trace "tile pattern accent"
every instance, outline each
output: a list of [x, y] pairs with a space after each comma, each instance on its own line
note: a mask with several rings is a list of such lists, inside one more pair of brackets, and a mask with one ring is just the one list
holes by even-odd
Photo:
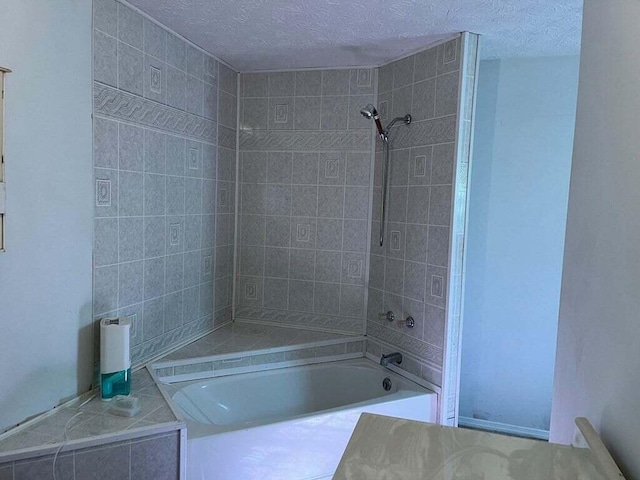
[[231, 149], [236, 149], [236, 133], [235, 124], [233, 128], [228, 128], [222, 125], [219, 125], [218, 134], [218, 145]]
[[96, 206], [101, 207], [111, 207], [111, 184], [110, 180], [101, 180], [97, 179], [96, 182]]
[[[349, 151], [365, 151], [371, 147], [371, 132], [367, 130], [342, 132], [338, 131], [325, 132], [307, 131], [302, 132], [294, 131], [255, 131], [241, 130], [240, 137], [240, 150], [304, 151], [336, 150]], [[443, 135], [439, 129], [437, 134]]]
[[239, 246], [236, 309], [237, 318], [313, 329], [355, 333], [364, 332], [370, 187], [372, 168], [372, 124], [360, 115], [360, 108], [373, 100], [375, 71], [366, 69], [241, 74], [240, 149]]
[[229, 375], [236, 373], [246, 373], [254, 371], [261, 371], [291, 366], [289, 362], [304, 361], [304, 364], [326, 362], [336, 360], [336, 356], [350, 355], [341, 359], [364, 357], [364, 347], [361, 340], [355, 340], [351, 342], [291, 349], [255, 355], [246, 350], [238, 354], [236, 358], [229, 358], [227, 354], [223, 359], [202, 361], [195, 357], [191, 363], [159, 368], [157, 372], [163, 380], [171, 376], [199, 373], [205, 378]]
[[163, 377], [193, 373], [204, 373], [214, 376], [228, 373], [230, 369], [242, 368], [249, 372], [253, 366], [261, 370], [266, 367], [279, 368], [279, 363], [299, 360], [318, 359], [338, 355], [364, 355], [364, 346], [361, 337], [350, 337], [332, 333], [311, 331], [294, 328], [284, 328], [256, 323], [236, 322], [232, 325], [226, 326], [164, 357], [154, 368], [157, 374]]
[[[215, 58], [205, 54], [169, 31], [147, 20], [125, 5], [111, 0], [95, 0], [94, 6], [94, 48], [94, 124], [96, 203], [95, 212], [94, 293], [93, 310], [96, 320], [105, 316], [130, 316], [135, 319], [130, 342], [133, 365], [141, 364], [178, 344], [231, 321], [233, 246], [234, 242], [237, 100], [236, 74]], [[96, 341], [100, 330], [94, 326]]]
[[[314, 346], [302, 348], [297, 348], [284, 351], [251, 355], [247, 355], [246, 351], [236, 358], [228, 358], [217, 360], [200, 361], [196, 360], [189, 364], [162, 368], [160, 372], [163, 380], [171, 381], [168, 377], [196, 373], [204, 374], [208, 377], [222, 376], [237, 373], [247, 373], [253, 371], [262, 371], [269, 369], [281, 368], [289, 364], [281, 365], [285, 362], [300, 361], [306, 360], [305, 363], [320, 363], [334, 360], [332, 357], [350, 354], [350, 358], [356, 358], [363, 355], [364, 350], [361, 339], [350, 342], [346, 342], [330, 345]], [[243, 369], [238, 371], [232, 371], [236, 369]]]
[[[453, 314], [448, 308], [450, 282], [449, 259], [451, 252], [450, 239], [455, 220], [451, 213], [454, 203], [459, 201], [454, 193], [455, 145], [457, 138], [457, 119], [462, 50], [461, 36], [446, 43], [384, 66], [379, 69], [378, 103], [387, 105], [383, 115], [383, 123], [410, 112], [414, 120], [409, 127], [399, 126], [389, 135], [392, 145], [385, 247], [379, 247], [378, 236], [380, 218], [377, 206], [382, 194], [382, 151], [376, 152], [374, 183], [374, 205], [372, 226], [367, 326], [367, 351], [376, 355], [396, 350], [406, 353], [411, 360], [402, 367], [440, 387], [443, 383], [443, 370], [446, 320]], [[390, 324], [379, 314], [390, 310], [394, 312], [397, 320]], [[415, 327], [409, 330], [403, 322], [408, 315], [414, 317]], [[466, 178], [458, 180], [466, 185]]]
[[[56, 462], [56, 478], [64, 478], [118, 480], [125, 478], [135, 478], [141, 480], [161, 479], [166, 480], [176, 480], [180, 479], [179, 470], [180, 453], [179, 446], [179, 432], [171, 432], [118, 442], [113, 442], [95, 447], [73, 450], [59, 455]], [[52, 474], [54, 455], [49, 455], [0, 464], [0, 478], [8, 479], [51, 480]]]
[[347, 317], [309, 313], [294, 311], [281, 311], [238, 305], [236, 314], [238, 318], [246, 318], [286, 326], [304, 326], [310, 328], [348, 333], [358, 334], [362, 333], [362, 319], [357, 317]]
[[253, 323], [239, 321], [218, 329], [194, 342], [163, 357], [162, 363], [174, 360], [181, 360], [205, 356], [238, 353], [243, 353], [249, 350], [256, 350], [267, 349], [331, 340], [342, 340], [348, 338], [343, 335], [334, 333], [314, 331], [264, 324], [259, 322]]
[[430, 145], [454, 142], [456, 137], [456, 115], [451, 115], [445, 117], [430, 119], [414, 123], [412, 129], [403, 129], [399, 130], [393, 141], [393, 147], [397, 149], [421, 146], [428, 144]]
[[216, 126], [215, 122], [184, 112], [171, 108], [112, 87], [94, 82], [94, 113], [123, 121], [130, 122], [180, 135], [214, 143], [216, 142]]
[[[172, 346], [189, 341], [189, 339], [194, 339], [202, 335], [202, 333], [211, 330], [211, 318], [207, 316], [183, 326], [183, 328], [174, 329], [166, 333], [160, 335], [148, 341], [142, 343], [131, 348], [131, 359], [133, 364], [143, 364], [146, 360], [157, 356], [158, 352], [167, 351], [167, 344]], [[216, 313], [214, 322], [223, 325], [230, 323], [231, 317], [230, 312], [223, 310]], [[185, 305], [185, 309], [189, 308]]]

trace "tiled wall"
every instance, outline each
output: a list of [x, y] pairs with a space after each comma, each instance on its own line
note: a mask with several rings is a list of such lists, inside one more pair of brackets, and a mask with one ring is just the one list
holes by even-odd
[[224, 65], [115, 0], [94, 0], [94, 145], [95, 191], [94, 291], [93, 310], [96, 319], [106, 316], [135, 316], [132, 334], [132, 361], [138, 364], [189, 338], [230, 320], [234, 231], [236, 108], [237, 74]]
[[[56, 479], [88, 479], [115, 480], [127, 479], [146, 480], [179, 480], [180, 432], [172, 432], [131, 440], [123, 441], [97, 447], [80, 449], [60, 454], [56, 461]], [[0, 480], [51, 480], [53, 476], [53, 463], [54, 455], [47, 456], [0, 464]]]
[[[96, 206], [94, 272], [94, 316], [135, 315], [132, 343], [132, 359], [138, 364], [178, 344], [231, 320], [232, 290], [236, 287], [236, 319], [341, 332], [368, 333], [367, 350], [376, 354], [398, 349], [406, 354], [404, 368], [435, 384], [443, 385], [445, 337], [456, 337], [460, 317], [459, 302], [449, 299], [448, 291], [461, 292], [466, 192], [468, 163], [460, 162], [461, 152], [469, 147], [471, 104], [459, 105], [464, 36], [377, 69], [344, 69], [241, 74], [239, 113], [235, 71], [114, 0], [94, 1], [94, 121]], [[390, 134], [392, 150], [385, 247], [378, 246], [382, 151], [377, 139], [374, 163], [372, 124], [358, 113], [366, 103], [377, 103], [384, 123], [410, 112], [413, 118], [411, 126], [398, 125]], [[391, 309], [399, 320], [391, 324], [379, 316]], [[238, 242], [235, 238], [236, 184], [238, 188]], [[236, 179], [236, 146], [240, 151], [240, 178]], [[408, 315], [416, 320], [413, 330], [403, 326]], [[234, 281], [234, 242], [237, 250]]]
[[241, 74], [239, 237], [236, 316], [243, 319], [363, 334], [365, 317], [365, 299], [372, 149], [372, 124], [360, 115], [360, 108], [373, 100], [376, 71], [369, 69], [336, 70]]
[[[458, 106], [462, 49], [461, 36], [448, 42], [379, 68], [378, 103], [384, 124], [396, 116], [412, 115], [412, 125], [394, 127], [389, 136], [391, 147], [386, 235], [383, 248], [379, 244], [380, 213], [379, 206], [382, 189], [382, 145], [377, 142], [374, 182], [367, 329], [367, 350], [377, 356], [397, 349], [406, 355], [402, 367], [436, 385], [441, 386], [448, 310], [450, 243], [453, 218], [452, 214]], [[394, 312], [397, 321], [391, 323], [379, 315], [390, 310]], [[414, 317], [415, 328], [407, 328], [404, 323], [407, 316]]]

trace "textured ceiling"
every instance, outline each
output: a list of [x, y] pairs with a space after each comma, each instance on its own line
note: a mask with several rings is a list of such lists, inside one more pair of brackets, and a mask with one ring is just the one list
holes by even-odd
[[444, 37], [462, 31], [482, 34], [482, 58], [497, 58], [575, 54], [579, 52], [582, 9], [582, 0], [237, 0], [128, 0], [132, 4], [206, 50], [223, 59], [241, 71], [380, 64], [417, 49]]

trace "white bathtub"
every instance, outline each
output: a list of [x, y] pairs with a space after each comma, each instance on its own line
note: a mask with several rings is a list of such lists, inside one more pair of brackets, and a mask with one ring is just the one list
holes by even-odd
[[[171, 384], [172, 398], [188, 427], [188, 478], [192, 480], [261, 479], [280, 479], [293, 480], [331, 478], [336, 468], [361, 413], [367, 412], [435, 423], [437, 399], [434, 393], [366, 359], [358, 359], [282, 369]], [[382, 381], [388, 377], [391, 381], [391, 390], [385, 391]]]

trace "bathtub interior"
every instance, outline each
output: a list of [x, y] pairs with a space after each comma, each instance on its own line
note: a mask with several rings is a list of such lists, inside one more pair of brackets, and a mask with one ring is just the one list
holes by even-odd
[[[364, 359], [348, 360], [212, 379], [212, 389], [227, 390], [237, 393], [226, 399], [232, 403], [224, 405], [231, 412], [219, 421], [227, 421], [227, 426], [188, 420], [188, 480], [280, 479], [303, 480], [315, 480], [332, 478], [357, 423], [364, 412], [432, 423], [437, 422], [437, 394], [368, 360]], [[301, 397], [307, 399], [317, 393], [319, 398], [290, 410], [291, 398], [297, 396], [299, 390], [285, 392], [286, 396], [281, 396], [283, 384], [276, 379], [279, 374], [283, 383], [307, 375], [317, 381], [314, 386], [304, 383], [309, 390]], [[179, 387], [174, 394], [202, 384], [202, 380], [170, 385]], [[203, 416], [199, 420], [209, 421], [219, 412], [205, 404], [198, 407], [205, 409], [211, 417]], [[392, 380], [392, 388], [386, 392], [382, 386], [382, 380], [387, 377]], [[339, 397], [339, 401], [323, 402], [322, 396]], [[245, 393], [244, 388], [256, 384], [256, 389]], [[260, 387], [266, 387], [268, 391], [260, 393]], [[241, 393], [244, 401], [235, 401]]]
[[[219, 433], [316, 415], [321, 412], [329, 412], [346, 409], [352, 409], [419, 396], [435, 396], [433, 392], [377, 365], [368, 359], [338, 361], [300, 367], [294, 367], [201, 380], [174, 383], [162, 386], [174, 405], [177, 414], [187, 421], [189, 434]], [[391, 387], [388, 391], [382, 386], [385, 378], [391, 379]]]

